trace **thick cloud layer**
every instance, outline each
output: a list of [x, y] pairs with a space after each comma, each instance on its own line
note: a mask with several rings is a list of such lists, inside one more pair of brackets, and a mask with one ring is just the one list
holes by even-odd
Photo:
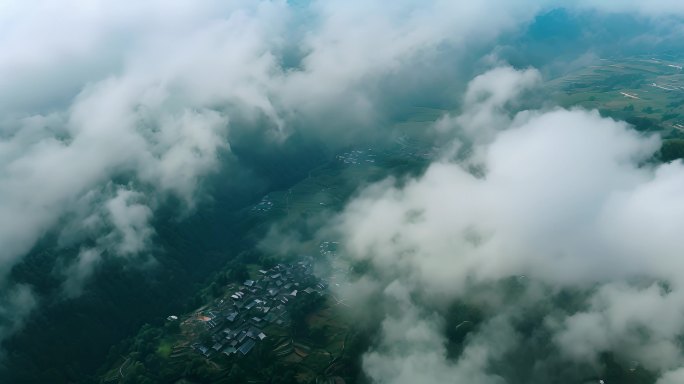
[[[347, 206], [335, 225], [352, 260], [370, 260], [382, 282], [378, 287], [389, 302], [397, 302], [397, 292], [403, 292], [396, 311], [385, 318], [381, 343], [364, 360], [369, 376], [379, 382], [404, 382], [392, 367], [406, 367], [424, 382], [443, 382], [445, 377], [456, 377], [473, 382], [503, 382], [494, 377], [497, 358], [491, 351], [519, 350], [527, 342], [512, 328], [509, 335], [481, 344], [483, 338], [494, 337], [490, 324], [497, 323], [499, 333], [515, 324], [515, 309], [521, 302], [507, 303], [503, 290], [494, 290], [489, 298], [478, 303], [471, 296], [510, 278], [525, 280], [527, 305], [545, 304], [543, 331], [549, 334], [550, 343], [567, 362], [596, 364], [601, 353], [612, 352], [622, 359], [664, 374], [662, 381], [670, 380], [681, 366], [682, 353], [678, 339], [684, 330], [684, 303], [680, 238], [684, 212], [684, 167], [680, 161], [656, 166], [649, 161], [659, 147], [658, 137], [640, 135], [624, 123], [600, 117], [595, 111], [557, 109], [521, 112], [510, 118], [505, 107], [536, 82], [534, 72], [497, 68], [472, 81], [466, 99], [470, 106], [462, 115], [441, 120], [436, 127], [470, 133], [476, 146], [473, 157], [465, 161], [442, 160], [431, 165], [421, 177], [400, 184], [391, 179], [368, 188]], [[493, 299], [498, 307], [473, 338], [468, 340], [464, 351], [457, 360], [446, 359], [440, 315], [428, 313], [444, 300], [468, 300], [484, 307]], [[562, 289], [588, 296], [582, 310], [575, 312], [539, 297], [535, 286], [547, 287], [549, 294]], [[472, 350], [478, 348], [478, 364], [470, 362]], [[425, 301], [419, 304], [410, 298], [421, 294]], [[479, 376], [461, 370], [463, 366], [474, 369]], [[471, 172], [473, 164], [483, 171], [479, 175]]]
[[[245, 131], [261, 131], [259, 146], [276, 146], [294, 131], [316, 140], [326, 140], [329, 146], [343, 145], [357, 137], [378, 135], [369, 128], [382, 121], [388, 99], [385, 82], [391, 76], [407, 81], [401, 92], [411, 94], [430, 71], [433, 60], [439, 62], [468, 45], [488, 43], [502, 31], [532, 17], [538, 7], [494, 7], [488, 2], [473, 4], [434, 1], [423, 4], [407, 1], [381, 4], [334, 1], [293, 4], [283, 1], [134, 2], [134, 3], [42, 1], [4, 2], [0, 7], [0, 144], [0, 285], [6, 286], [8, 273], [46, 234], [56, 232], [62, 244], [76, 245], [83, 239], [96, 239], [82, 249], [78, 258], [63, 267], [66, 295], [77, 294], [102, 257], [123, 256], [130, 257], [145, 251], [155, 233], [150, 224], [154, 211], [171, 195], [183, 202], [186, 210], [195, 209], [203, 180], [222, 166], [238, 166], [239, 160], [230, 154], [230, 140], [238, 140]], [[491, 21], [485, 25], [477, 21], [486, 17]]]
[[[78, 258], [61, 263], [65, 296], [77, 296], [104, 257], [134, 257], [147, 251], [156, 234], [151, 225], [155, 210], [172, 196], [182, 202], [184, 211], [193, 211], [202, 200], [202, 181], [222, 167], [238, 167], [240, 163], [230, 148], [247, 133], [259, 132], [259, 147], [274, 148], [295, 132], [333, 147], [347, 144], [361, 137], [379, 137], [393, 113], [427, 95], [440, 100], [446, 80], [461, 79], [481, 53], [489, 53], [503, 32], [516, 30], [556, 2], [458, 2], [441, 0], [377, 2], [320, 1], [144, 1], [128, 2], [35, 0], [0, 3], [0, 290], [0, 339], [17, 328], [38, 300], [27, 286], [7, 280], [11, 271], [46, 234], [56, 235], [59, 244], [79, 247]], [[507, 94], [539, 82], [539, 73], [530, 70], [519, 76], [510, 69], [502, 69], [473, 81], [466, 97], [467, 113], [441, 121], [443, 132], [449, 134], [452, 124], [463, 127], [484, 156], [473, 158], [491, 168], [486, 181], [474, 178], [452, 163], [435, 164], [424, 178], [402, 192], [383, 185], [364, 198], [371, 201], [386, 193], [402, 195], [418, 208], [409, 215], [418, 221], [432, 219], [434, 207], [422, 207], [419, 196], [426, 181], [466, 197], [495, 188], [510, 188], [516, 199], [507, 204], [502, 196], [482, 196], [479, 206], [460, 203], [470, 213], [484, 216], [472, 229], [467, 218], [442, 223], [457, 226], [468, 241], [461, 251], [474, 254], [466, 266], [479, 278], [495, 279], [510, 273], [548, 273], [547, 281], [556, 281], [565, 267], [588, 272], [587, 281], [601, 276], [601, 267], [613, 260], [575, 263], [568, 252], [606, 248], [606, 255], [618, 255], [615, 238], [640, 230], [627, 224], [653, 200], [659, 200], [675, 190], [679, 164], [653, 171], [634, 167], [635, 162], [644, 161], [658, 143], [655, 139], [642, 140], [619, 125], [580, 111], [522, 115], [512, 123], [499, 112], [509, 106]], [[602, 231], [586, 244], [578, 229], [562, 248], [549, 242], [554, 234], [508, 221], [525, 209], [534, 210], [538, 201], [515, 189], [519, 182], [539, 182], [532, 173], [507, 174], [512, 148], [525, 135], [536, 137], [540, 146], [550, 139], [542, 127], [552, 124], [572, 146], [582, 142], [583, 135], [566, 127], [574, 124], [602, 127], [590, 133], [617, 144], [604, 153], [595, 146], [588, 147], [594, 157], [585, 161], [607, 162], [600, 174], [569, 173], [548, 207], [568, 229], [577, 222]], [[438, 267], [440, 250], [452, 244], [426, 232], [393, 247], [411, 255], [413, 241], [423, 238], [435, 240], [429, 258], [420, 274], [437, 273], [437, 281], [447, 280], [451, 272]], [[579, 188], [574, 207], [601, 206], [601, 218], [579, 210], [567, 216], [555, 205], [574, 188]], [[495, 266], [497, 248], [511, 247], [515, 262]], [[519, 166], [547, 158], [530, 142], [529, 158], [521, 157]], [[663, 227], [659, 238], [650, 242], [666, 251], [671, 234]], [[548, 150], [558, 156], [557, 166], [566, 166], [572, 150]], [[637, 260], [648, 244], [635, 242], [626, 254]], [[661, 1], [648, 8], [650, 16], [661, 16], [669, 2]], [[489, 127], [512, 125], [511, 135], [498, 137]], [[527, 256], [525, 242], [538, 240], [546, 245]], [[357, 246], [387, 240], [381, 236], [375, 240], [353, 239]], [[387, 207], [391, 212], [405, 201], [397, 196]], [[555, 262], [544, 262], [546, 251], [558, 252]], [[619, 10], [642, 11], [636, 1]], [[553, 226], [531, 221], [527, 224], [551, 231]], [[602, 175], [621, 174], [608, 186]], [[458, 187], [442, 180], [445, 175], [459, 180]], [[615, 1], [598, 8], [615, 11]], [[489, 240], [515, 226], [516, 232]], [[488, 93], [491, 80], [502, 86]], [[564, 284], [580, 283], [577, 278], [565, 278]], [[661, 215], [648, 216], [655, 226]], [[451, 86], [458, 90], [464, 85], [455, 81]], [[411, 266], [410, 257], [398, 265]], [[652, 273], [666, 273], [651, 265]], [[539, 199], [551, 197], [539, 190]], [[599, 183], [590, 187], [573, 183]], [[496, 61], [496, 54], [483, 62]]]

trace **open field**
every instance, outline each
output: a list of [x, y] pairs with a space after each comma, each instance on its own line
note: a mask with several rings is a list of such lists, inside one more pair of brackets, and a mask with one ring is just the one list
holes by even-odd
[[649, 57], [639, 57], [618, 60], [602, 59], [599, 65], [588, 66], [547, 82], [546, 87], [557, 103], [564, 107], [574, 107], [578, 106], [590, 109], [598, 109], [603, 115], [624, 119], [644, 119], [634, 124], [641, 130], [658, 131], [666, 138], [682, 137], [684, 133], [684, 74], [681, 63]]

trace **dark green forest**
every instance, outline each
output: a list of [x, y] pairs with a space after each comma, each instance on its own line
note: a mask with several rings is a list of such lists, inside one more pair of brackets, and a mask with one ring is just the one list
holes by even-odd
[[31, 285], [41, 298], [38, 309], [21, 330], [1, 345], [7, 354], [0, 364], [0, 376], [9, 383], [97, 383], [96, 374], [105, 361], [118, 358], [120, 353], [129, 348], [131, 338], [142, 325], [161, 326], [167, 314], [185, 312], [200, 305], [204, 301], [200, 291], [212, 281], [214, 271], [224, 268], [233, 261], [244, 263], [250, 261], [250, 252], [268, 229], [267, 223], [249, 213], [248, 207], [255, 203], [264, 193], [285, 188], [306, 176], [308, 171], [325, 159], [323, 152], [303, 149], [300, 141], [282, 147], [282, 152], [258, 155], [240, 147], [232, 148], [236, 155], [250, 153], [243, 161], [243, 168], [250, 169], [249, 176], [236, 180], [231, 168], [225, 165], [206, 187], [208, 198], [187, 218], [179, 208], [180, 202], [170, 200], [154, 215], [155, 247], [151, 255], [156, 262], [152, 265], [138, 265], [127, 260], [108, 258], [95, 273], [82, 296], [71, 299], [61, 297], [60, 279], [55, 274], [57, 260], [76, 257], [78, 249], [58, 248], [55, 234], [47, 236], [12, 272], [13, 280]]

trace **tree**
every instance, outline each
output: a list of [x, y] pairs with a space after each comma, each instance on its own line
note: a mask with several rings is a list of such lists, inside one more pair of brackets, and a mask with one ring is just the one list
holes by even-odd
[[684, 139], [670, 139], [664, 141], [661, 148], [660, 153], [660, 157], [661, 161], [665, 162], [669, 162], [678, 159], [684, 158]]
[[247, 378], [247, 374], [238, 364], [234, 364], [228, 376], [229, 381], [235, 383], [240, 383], [245, 382]]
[[221, 295], [223, 292], [223, 286], [220, 285], [216, 282], [212, 282], [209, 288], [209, 290], [211, 294], [214, 298], [221, 296]]
[[323, 297], [316, 294], [310, 294], [298, 298], [292, 306], [291, 313], [292, 327], [295, 334], [306, 335], [309, 331], [308, 323], [305, 321], [308, 315], [322, 307], [325, 300]]
[[232, 262], [230, 265], [228, 274], [231, 281], [241, 282], [249, 278], [249, 274], [246, 267], [244, 263], [240, 262]]

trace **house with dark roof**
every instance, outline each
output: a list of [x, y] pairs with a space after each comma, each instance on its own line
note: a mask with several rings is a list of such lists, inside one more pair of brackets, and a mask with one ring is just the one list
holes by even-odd
[[234, 322], [238, 315], [238, 313], [239, 312], [235, 311], [230, 313], [226, 316], [226, 320], [230, 322]]
[[231, 346], [225, 348], [222, 353], [223, 353], [228, 356], [230, 356], [236, 353], [237, 351], [237, 349], [235, 347]]
[[255, 345], [256, 344], [254, 340], [250, 339], [249, 339], [237, 349], [243, 355], [245, 355], [250, 352]]

